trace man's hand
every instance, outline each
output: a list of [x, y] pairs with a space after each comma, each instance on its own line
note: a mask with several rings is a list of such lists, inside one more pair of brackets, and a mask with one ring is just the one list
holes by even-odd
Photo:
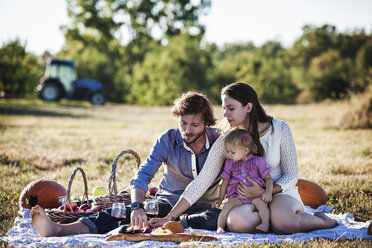
[[242, 183], [239, 183], [238, 188], [238, 192], [241, 197], [252, 199], [257, 198], [261, 198], [262, 195], [265, 191], [258, 183], [249, 177], [246, 178], [251, 182], [252, 186], [249, 187]]
[[145, 209], [140, 208], [139, 209], [135, 209], [131, 211], [131, 225], [134, 226], [139, 226], [140, 228], [147, 227], [148, 227], [147, 216], [144, 210]]
[[161, 227], [167, 222], [171, 220], [166, 217], [162, 218], [152, 218], [148, 223], [151, 228]]

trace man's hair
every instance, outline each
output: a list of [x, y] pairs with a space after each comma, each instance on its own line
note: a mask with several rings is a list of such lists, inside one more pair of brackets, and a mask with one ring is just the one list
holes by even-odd
[[189, 91], [189, 92], [182, 94], [182, 96], [174, 101], [174, 105], [171, 110], [172, 114], [177, 117], [185, 115], [201, 114], [202, 120], [206, 126], [212, 126], [216, 123], [216, 119], [214, 117], [213, 110], [212, 106], [206, 96], [202, 93], [194, 92]]

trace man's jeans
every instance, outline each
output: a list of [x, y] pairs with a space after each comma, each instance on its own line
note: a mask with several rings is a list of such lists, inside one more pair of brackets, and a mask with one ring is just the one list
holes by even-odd
[[[210, 208], [202, 206], [196, 206], [194, 205], [184, 212], [182, 216], [182, 224], [194, 228], [199, 229], [216, 230], [218, 217], [221, 210], [217, 208]], [[118, 227], [118, 222], [111, 217], [111, 208], [106, 209], [106, 210], [90, 216], [79, 219], [89, 227], [91, 233], [96, 233], [103, 234], [108, 232]], [[172, 206], [162, 200], [158, 200], [159, 208], [159, 213], [157, 217], [164, 217], [172, 210]], [[120, 224], [128, 224], [130, 221], [130, 207], [126, 207], [126, 218]], [[176, 220], [180, 220], [178, 217]]]

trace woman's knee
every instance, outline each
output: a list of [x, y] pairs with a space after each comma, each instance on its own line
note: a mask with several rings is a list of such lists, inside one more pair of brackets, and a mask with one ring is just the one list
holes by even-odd
[[280, 213], [271, 212], [271, 228], [274, 233], [281, 234], [290, 234], [296, 232], [297, 229], [298, 231], [300, 227], [299, 224], [300, 224], [296, 217], [295, 213], [292, 214]]
[[260, 224], [260, 219], [257, 212], [254, 212], [252, 207], [251, 207], [247, 205], [242, 205], [244, 206], [237, 207], [231, 210], [227, 218], [227, 226], [229, 231], [234, 232], [254, 233], [257, 232], [256, 226]]
[[271, 228], [274, 233], [281, 234], [288, 234], [293, 233], [299, 230], [301, 224], [296, 213], [301, 206], [296, 207], [297, 204], [290, 199], [286, 199], [285, 197], [281, 197], [273, 200], [270, 205], [270, 212]]

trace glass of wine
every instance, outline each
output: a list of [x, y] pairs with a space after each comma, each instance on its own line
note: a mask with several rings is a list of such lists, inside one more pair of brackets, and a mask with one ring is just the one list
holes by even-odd
[[113, 203], [111, 213], [112, 218], [116, 220], [118, 222], [118, 226], [120, 226], [120, 222], [125, 219], [126, 215], [126, 208], [125, 203]]
[[144, 202], [144, 209], [149, 218], [153, 218], [157, 216], [159, 212], [159, 210], [158, 203], [156, 199], [152, 200], [148, 200]]

